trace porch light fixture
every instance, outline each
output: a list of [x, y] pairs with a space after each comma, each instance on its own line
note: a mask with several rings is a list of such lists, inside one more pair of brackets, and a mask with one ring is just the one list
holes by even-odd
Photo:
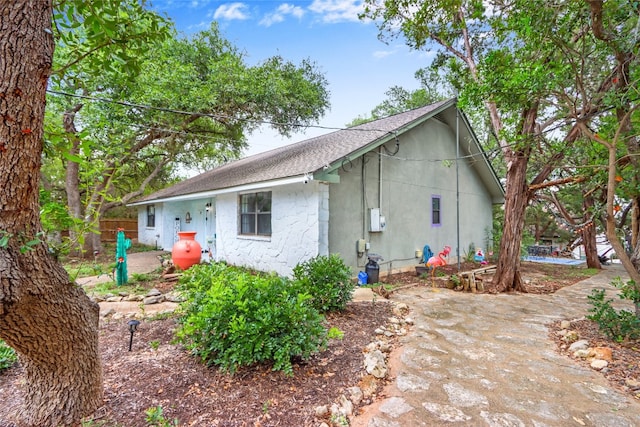
[[190, 213], [191, 212], [187, 212], [185, 217], [185, 221], [186, 223], [190, 223], [192, 219]]
[[205, 206], [206, 211], [209, 212], [211, 209], [211, 203], [207, 203]]
[[129, 351], [133, 350], [132, 349], [132, 345], [134, 333], [137, 329], [137, 328], [140, 323], [140, 321], [133, 319], [135, 320], [129, 320], [128, 323], [130, 334]]

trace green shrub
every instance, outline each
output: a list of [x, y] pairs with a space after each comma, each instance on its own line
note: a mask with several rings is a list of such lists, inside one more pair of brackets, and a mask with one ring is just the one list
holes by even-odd
[[10, 368], [17, 360], [17, 356], [13, 348], [7, 345], [4, 341], [0, 340], [0, 371]]
[[[620, 342], [638, 339], [640, 338], [640, 319], [633, 313], [627, 310], [616, 310], [612, 305], [612, 299], [605, 299], [606, 290], [602, 289], [594, 289], [588, 298], [592, 306], [589, 310], [590, 314], [587, 318], [597, 323], [601, 332], [611, 339]], [[630, 281], [625, 284], [618, 278], [612, 284], [621, 290], [619, 297], [622, 299], [631, 299], [636, 305], [640, 300], [640, 294], [633, 281]]]
[[291, 359], [295, 356], [306, 358], [319, 351], [326, 345], [327, 333], [323, 325], [323, 317], [309, 303], [310, 295], [298, 292], [298, 288], [288, 279], [272, 275], [255, 274], [243, 269], [215, 263], [193, 266], [182, 275], [180, 282], [180, 287], [187, 299], [181, 306], [182, 312], [177, 337], [185, 346], [208, 363], [217, 365], [232, 373], [240, 367], [265, 362], [273, 362], [273, 369], [283, 371], [289, 375], [293, 374]]
[[312, 303], [315, 308], [322, 313], [333, 311], [340, 311], [345, 309], [347, 304], [352, 298], [355, 284], [351, 279], [351, 273], [350, 268], [345, 265], [343, 260], [338, 256], [333, 254], [329, 256], [318, 256], [295, 266], [293, 270], [294, 278], [304, 291], [309, 292], [312, 297]]

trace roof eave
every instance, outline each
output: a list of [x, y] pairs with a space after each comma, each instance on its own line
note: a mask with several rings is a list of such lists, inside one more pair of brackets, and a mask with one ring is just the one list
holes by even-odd
[[210, 198], [219, 195], [236, 192], [242, 192], [269, 188], [298, 183], [307, 183], [312, 177], [306, 174], [289, 177], [241, 185], [230, 187], [200, 192], [167, 197], [147, 200], [127, 204], [127, 206], [141, 206], [167, 202], [172, 202], [193, 200]]

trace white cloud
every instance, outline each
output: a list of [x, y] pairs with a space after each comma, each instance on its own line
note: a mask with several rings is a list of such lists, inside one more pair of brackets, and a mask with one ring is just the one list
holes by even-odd
[[244, 3], [236, 2], [234, 3], [230, 3], [224, 4], [217, 8], [213, 16], [214, 19], [239, 20], [245, 20], [249, 18], [249, 15], [246, 11], [247, 7]]
[[284, 21], [288, 15], [295, 17], [299, 19], [306, 13], [302, 8], [290, 4], [284, 3], [277, 8], [275, 12], [267, 14], [260, 22], [259, 24], [268, 27], [274, 24], [279, 23]]
[[355, 22], [359, 21], [358, 14], [363, 11], [363, 5], [361, 0], [313, 0], [312, 4], [309, 6], [309, 10], [320, 15], [322, 15], [321, 20], [326, 23], [347, 22]]
[[189, 25], [185, 28], [189, 31], [200, 31], [200, 30], [208, 28], [210, 25], [210, 21], [199, 21], [201, 22], [195, 24]]
[[379, 59], [381, 59], [389, 56], [395, 54], [395, 51], [385, 50], [386, 51], [378, 50], [380, 51], [375, 51], [373, 54], [374, 58]]

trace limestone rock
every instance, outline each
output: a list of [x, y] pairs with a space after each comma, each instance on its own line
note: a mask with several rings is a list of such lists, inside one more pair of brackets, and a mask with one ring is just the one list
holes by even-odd
[[579, 338], [579, 336], [577, 332], [573, 330], [562, 330], [565, 332], [562, 334], [564, 342], [575, 343]]
[[587, 349], [589, 346], [589, 342], [586, 340], [579, 340], [575, 342], [569, 347], [569, 352], [574, 352], [578, 350]]
[[184, 297], [178, 293], [174, 292], [170, 292], [164, 295], [165, 299], [165, 300], [170, 302], [179, 303], [185, 301]]
[[114, 314], [115, 312], [116, 311], [112, 308], [109, 308], [100, 313], [102, 317], [107, 317]]
[[364, 396], [363, 391], [358, 386], [354, 386], [347, 389], [349, 393], [351, 402], [355, 405], [359, 405], [362, 401]]
[[588, 349], [580, 349], [573, 352], [573, 356], [577, 358], [580, 358], [585, 359], [589, 357], [590, 357], [590, 350]]
[[322, 405], [314, 408], [315, 416], [318, 418], [322, 418], [329, 414], [329, 409], [327, 405]]
[[593, 359], [590, 365], [593, 369], [600, 370], [601, 370], [607, 367], [608, 366], [608, 362], [605, 360], [597, 359]]
[[162, 295], [158, 295], [156, 296], [148, 296], [143, 299], [143, 304], [146, 305], [158, 304], [164, 301], [164, 296]]
[[406, 315], [409, 311], [409, 308], [407, 304], [403, 303], [397, 303], [393, 308], [393, 313], [397, 316], [402, 316]]
[[364, 363], [366, 372], [372, 375], [377, 378], [384, 378], [387, 373], [387, 368], [384, 354], [379, 350], [374, 350], [374, 351], [366, 353]]
[[636, 379], [632, 378], [629, 378], [625, 379], [625, 384], [629, 387], [635, 390], [636, 389], [640, 389], [640, 381]]
[[341, 395], [339, 399], [340, 411], [343, 415], [348, 416], [354, 415], [353, 414], [353, 404], [345, 395]]
[[597, 359], [605, 360], [609, 362], [613, 361], [612, 349], [607, 347], [595, 347], [590, 350], [590, 357], [593, 357]]

